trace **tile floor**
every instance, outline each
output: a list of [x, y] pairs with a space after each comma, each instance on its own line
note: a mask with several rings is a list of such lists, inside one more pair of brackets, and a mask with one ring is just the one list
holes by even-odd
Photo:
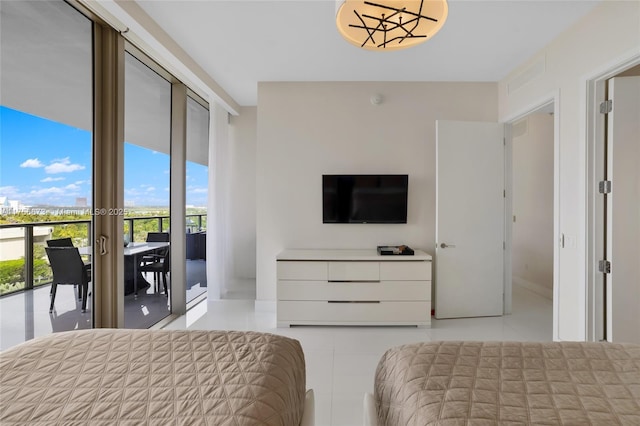
[[[58, 287], [55, 303], [55, 310], [52, 314], [48, 312], [50, 286], [46, 285], [32, 290], [17, 293], [0, 297], [0, 351], [4, 350], [30, 339], [56, 332], [92, 328], [91, 308], [85, 313], [81, 313], [81, 304], [77, 297], [77, 289], [69, 285], [62, 285]], [[153, 286], [136, 297], [132, 295], [125, 296], [125, 328], [145, 329], [152, 326], [169, 314], [167, 298], [164, 294], [154, 293]], [[206, 282], [206, 262], [197, 260], [193, 261], [189, 260], [187, 264], [187, 300], [190, 300], [207, 291]], [[253, 286], [253, 293], [246, 293], [243, 297], [255, 299], [255, 280]], [[87, 306], [92, 307], [91, 294]], [[153, 281], [150, 273], [146, 279]]]
[[[77, 289], [70, 285], [62, 285], [58, 287], [53, 313], [49, 313], [49, 299], [50, 285], [45, 285], [36, 289], [5, 296], [0, 299], [0, 351], [4, 350], [30, 339], [57, 332], [92, 328], [91, 294], [87, 302], [88, 309], [86, 313], [81, 313], [81, 301], [77, 299]], [[125, 328], [135, 328], [142, 329], [150, 327], [165, 317], [170, 313], [167, 303], [167, 298], [164, 294], [154, 293], [153, 288], [149, 288], [135, 298], [133, 294], [125, 296], [124, 306], [125, 310]]]
[[304, 351], [307, 370], [307, 388], [314, 388], [316, 408], [316, 426], [361, 425], [363, 416], [363, 398], [365, 392], [372, 392], [375, 368], [382, 354], [390, 347], [411, 342], [441, 340], [499, 340], [522, 341], [552, 341], [552, 301], [521, 288], [514, 288], [513, 314], [501, 317], [441, 320], [433, 320], [431, 329], [420, 329], [409, 327], [308, 327], [276, 328], [275, 312], [255, 312], [253, 300], [227, 300], [203, 302], [170, 324], [164, 329], [196, 329], [251, 330], [269, 332], [294, 338], [300, 341]]

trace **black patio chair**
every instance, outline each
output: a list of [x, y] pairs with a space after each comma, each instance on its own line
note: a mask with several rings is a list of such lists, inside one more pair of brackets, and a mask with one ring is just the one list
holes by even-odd
[[159, 253], [158, 255], [160, 260], [145, 264], [140, 265], [137, 269], [141, 272], [150, 272], [154, 273], [154, 277], [158, 274], [161, 278], [165, 293], [168, 297], [168, 274], [170, 270], [170, 251], [169, 247], [164, 247], [166, 248], [159, 249]]
[[88, 284], [91, 279], [91, 274], [84, 264], [77, 248], [73, 247], [45, 247], [46, 251], [53, 274], [51, 294], [50, 312], [53, 312], [55, 299], [58, 285], [63, 285], [65, 284], [78, 286], [78, 298], [82, 300], [82, 312], [86, 312], [86, 308], [88, 292]]
[[[167, 232], [147, 232], [146, 242], [170, 242], [170, 234]], [[154, 262], [161, 261], [164, 256], [162, 252], [158, 250], [151, 254], [145, 255], [141, 258], [141, 263], [144, 264]]]
[[[48, 247], [74, 247], [72, 239], [69, 237], [65, 237], [67, 238], [54, 239], [46, 241]], [[90, 275], [91, 270], [91, 261], [85, 263], [83, 259], [84, 266]], [[51, 290], [53, 292], [53, 286]]]
[[170, 234], [167, 232], [147, 232], [146, 242], [169, 242], [170, 240]]
[[[74, 247], [72, 239], [69, 237], [64, 238], [55, 239], [47, 240], [46, 242], [48, 247]], [[91, 263], [87, 262], [86, 264], [85, 262], [85, 267], [89, 272], [91, 268]], [[53, 285], [50, 291], [50, 295], [53, 291]]]
[[[161, 262], [164, 257], [164, 251], [161, 249], [159, 249], [150, 254], [144, 255], [140, 261], [142, 265], [144, 265], [155, 262]], [[167, 232], [147, 232], [146, 242], [170, 242], [170, 234]], [[157, 292], [157, 286], [160, 273], [154, 273], [154, 281]]]

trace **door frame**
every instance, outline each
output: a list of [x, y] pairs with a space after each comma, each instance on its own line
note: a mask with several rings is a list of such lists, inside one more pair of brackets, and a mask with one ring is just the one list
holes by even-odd
[[553, 341], [559, 340], [558, 318], [559, 308], [559, 273], [560, 267], [559, 250], [565, 242], [559, 232], [560, 228], [560, 138], [559, 134], [560, 112], [560, 90], [556, 89], [519, 111], [502, 119], [505, 124], [505, 182], [506, 186], [505, 215], [505, 238], [506, 244], [504, 270], [504, 313], [509, 315], [512, 311], [512, 261], [513, 171], [512, 157], [513, 145], [512, 125], [530, 115], [552, 105], [554, 112], [554, 135], [553, 140], [554, 150], [553, 219], [553, 331]]
[[604, 328], [604, 313], [602, 295], [604, 289], [601, 275], [598, 271], [598, 261], [602, 259], [605, 246], [604, 236], [605, 228], [604, 199], [597, 193], [598, 183], [604, 177], [605, 145], [605, 121], [606, 117], [599, 112], [599, 106], [606, 98], [606, 81], [611, 78], [627, 70], [640, 64], [640, 54], [637, 50], [609, 63], [585, 79], [586, 83], [586, 175], [586, 227], [585, 231], [586, 241], [585, 248], [586, 266], [586, 307], [586, 341], [597, 341], [602, 340]]

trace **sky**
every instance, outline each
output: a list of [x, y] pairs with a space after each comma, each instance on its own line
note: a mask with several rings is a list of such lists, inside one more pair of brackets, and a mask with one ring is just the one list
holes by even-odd
[[[76, 206], [76, 198], [86, 197], [91, 204], [92, 152], [92, 140], [90, 132], [0, 106], [0, 198], [5, 196], [10, 200], [16, 200], [27, 206]], [[125, 207], [159, 206], [164, 207], [169, 205], [170, 168], [168, 155], [131, 144], [125, 142]], [[207, 206], [207, 167], [199, 164], [187, 162], [187, 205]]]

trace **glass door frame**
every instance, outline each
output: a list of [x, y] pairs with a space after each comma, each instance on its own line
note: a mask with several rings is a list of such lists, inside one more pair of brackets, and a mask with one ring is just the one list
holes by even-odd
[[[114, 212], [114, 214], [95, 215], [93, 225], [94, 265], [94, 328], [124, 328], [124, 216], [118, 212], [124, 212], [124, 98], [126, 94], [124, 88], [124, 71], [125, 51], [131, 54], [171, 83], [172, 97], [171, 101], [170, 196], [170, 219], [174, 223], [185, 223], [185, 209], [186, 107], [187, 87], [179, 81], [145, 54], [130, 43], [117, 31], [104, 23], [94, 20], [94, 196], [94, 211]], [[171, 315], [153, 326], [160, 327], [186, 312], [185, 234], [171, 231]], [[184, 228], [173, 226], [174, 231]]]

